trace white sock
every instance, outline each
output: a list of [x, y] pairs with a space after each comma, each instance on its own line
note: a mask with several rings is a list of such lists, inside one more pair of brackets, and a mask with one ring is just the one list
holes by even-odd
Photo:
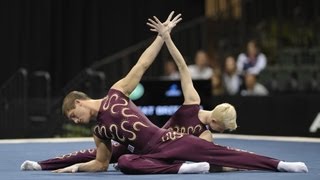
[[306, 165], [304, 164], [306, 163], [300, 162], [288, 162], [280, 161], [277, 168], [279, 171], [286, 172], [306, 172], [304, 173], [308, 172], [308, 169]]
[[178, 174], [184, 174], [189, 173], [187, 174], [194, 173], [209, 173], [210, 165], [209, 163], [205, 162], [199, 162], [197, 163], [183, 163], [180, 168], [178, 172]]
[[24, 171], [31, 170], [42, 170], [40, 165], [36, 162], [34, 161], [33, 161], [28, 160], [24, 161], [21, 165], [20, 169]]

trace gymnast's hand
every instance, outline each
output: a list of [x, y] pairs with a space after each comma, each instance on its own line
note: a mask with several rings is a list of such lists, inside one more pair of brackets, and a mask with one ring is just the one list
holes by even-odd
[[151, 27], [151, 29], [150, 30], [154, 32], [158, 32], [159, 35], [164, 39], [168, 38], [172, 29], [182, 20], [181, 15], [182, 14], [179, 14], [172, 19], [172, 17], [174, 13], [174, 11], [172, 11], [165, 22], [163, 23], [162, 24], [156, 16], [153, 16], [154, 20], [149, 18], [147, 24], [147, 25]]
[[78, 172], [79, 167], [80, 166], [76, 164], [65, 168], [64, 168], [52, 171], [52, 172], [57, 173], [73, 173]]

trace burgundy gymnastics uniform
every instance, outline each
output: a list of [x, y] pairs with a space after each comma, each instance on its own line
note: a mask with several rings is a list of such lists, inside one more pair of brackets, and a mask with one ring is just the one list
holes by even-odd
[[[182, 105], [168, 121], [163, 127], [165, 129], [171, 129], [179, 132], [191, 134], [198, 136], [206, 130], [206, 126], [198, 119], [198, 113], [200, 109], [200, 105]], [[81, 163], [90, 161], [96, 159], [96, 148], [92, 149], [89, 149], [77, 151], [50, 159], [41, 161], [38, 162], [42, 169], [43, 170], [53, 170], [66, 167], [77, 163]], [[110, 163], [116, 163], [121, 155], [131, 153], [127, 149], [127, 147], [120, 144], [115, 141], [112, 141], [112, 149], [113, 151]]]
[[130, 154], [122, 155], [118, 160], [118, 166], [122, 172], [130, 174], [172, 173], [177, 173], [182, 163], [172, 163], [177, 160], [182, 161], [207, 162], [215, 166], [234, 167], [232, 168], [255, 170], [266, 170], [277, 171], [277, 167], [279, 160], [235, 149], [214, 144], [194, 136], [160, 128], [151, 123], [148, 119], [129, 98], [119, 91], [114, 89], [110, 89], [107, 96], [102, 102], [97, 118], [97, 125], [94, 129], [95, 135], [102, 139], [112, 139], [127, 147], [129, 151], [136, 154]]
[[[42, 170], [54, 170], [70, 166], [71, 165], [78, 163], [82, 163], [90, 161], [95, 159], [96, 157], [96, 148], [92, 148], [94, 149], [89, 149], [77, 151], [67, 154], [56, 157], [51, 159], [40, 161], [38, 162], [41, 167]], [[112, 143], [113, 153], [111, 158], [110, 163], [116, 163], [119, 157], [124, 154], [130, 153], [131, 152], [127, 151], [126, 147], [122, 145], [115, 141], [112, 141]]]

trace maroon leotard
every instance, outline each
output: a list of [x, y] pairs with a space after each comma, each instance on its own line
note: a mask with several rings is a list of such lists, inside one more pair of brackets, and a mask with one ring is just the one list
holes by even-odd
[[[54, 158], [41, 161], [38, 162], [41, 167], [42, 170], [55, 170], [57, 169], [66, 167], [77, 163], [82, 163], [90, 161], [95, 159], [96, 157], [96, 148], [92, 148], [94, 149], [88, 149], [77, 151], [75, 151], [71, 153], [59, 156]], [[122, 145], [115, 141], [112, 141], [112, 143], [113, 153], [111, 158], [110, 163], [116, 163], [121, 155], [130, 153], [125, 146]]]
[[214, 144], [194, 136], [160, 128], [151, 123], [147, 118], [134, 104], [130, 99], [121, 92], [114, 89], [110, 89], [107, 97], [103, 100], [97, 119], [98, 124], [93, 132], [101, 139], [113, 139], [126, 146], [132, 152], [137, 153], [122, 155], [118, 160], [118, 166], [122, 172], [130, 174], [170, 173], [177, 173], [182, 163], [173, 163], [175, 160], [201, 162], [208, 162], [213, 165], [218, 166], [232, 167], [242, 169], [265, 170], [270, 170], [277, 171], [277, 167], [279, 160], [275, 159]]
[[198, 117], [198, 113], [200, 109], [200, 106], [196, 104], [192, 105], [182, 105], [169, 120], [162, 128], [165, 129], [176, 131], [176, 132], [190, 134], [198, 137], [207, 129], [206, 125], [202, 123]]
[[280, 161], [275, 159], [214, 144], [193, 136], [182, 133], [172, 131], [159, 128], [152, 124], [129, 99], [124, 94], [117, 90], [111, 89], [106, 97], [103, 101], [98, 116], [98, 124], [93, 131], [100, 139], [113, 139], [128, 147], [129, 150], [138, 154], [130, 154], [122, 155], [118, 160], [119, 167], [122, 172], [130, 174], [168, 173], [177, 173], [182, 163], [174, 163], [178, 160], [183, 161], [208, 162], [212, 165], [238, 168], [242, 169], [265, 170], [277, 171], [277, 165]]
[[140, 110], [129, 98], [119, 91], [114, 89], [110, 89], [108, 94], [104, 100], [102, 101], [100, 109], [97, 116], [97, 125], [94, 129], [94, 134], [98, 137], [102, 139], [112, 139], [118, 142], [123, 145], [127, 146], [131, 152], [147, 153], [152, 149], [154, 144], [168, 131], [158, 127], [149, 121], [149, 120]]
[[[162, 128], [165, 129], [172, 129], [179, 132], [183, 132], [198, 136], [206, 130], [206, 126], [200, 121], [198, 117], [198, 113], [200, 109], [200, 105], [194, 104], [196, 105], [182, 105], [173, 115]], [[77, 151], [54, 158], [41, 161], [38, 162], [43, 170], [53, 170], [66, 167], [74, 164], [79, 163], [87, 162], [96, 158], [96, 148], [92, 149], [89, 149]], [[121, 155], [130, 153], [126, 147], [112, 140], [112, 152], [113, 150], [112, 157], [109, 163], [116, 163]]]

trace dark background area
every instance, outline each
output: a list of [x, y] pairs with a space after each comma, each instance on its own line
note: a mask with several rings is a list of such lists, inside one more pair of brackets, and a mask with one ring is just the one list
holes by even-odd
[[[160, 0], [120, 0], [116, 1], [100, 0], [1, 0], [0, 5], [0, 45], [1, 49], [0, 72], [0, 138], [22, 138], [68, 136], [91, 136], [90, 128], [80, 128], [66, 121], [60, 112], [63, 96], [71, 90], [80, 90], [86, 92], [93, 98], [99, 98], [105, 94], [106, 88], [127, 73], [155, 34], [151, 32], [146, 24], [148, 18], [155, 15], [163, 21], [172, 10], [183, 14], [183, 21], [172, 33], [173, 38], [188, 64], [193, 63], [194, 54], [199, 49], [208, 50], [212, 66], [218, 67], [222, 65], [225, 56], [231, 54], [235, 56], [245, 51], [246, 40], [253, 38], [257, 39], [263, 52], [267, 55], [268, 65], [261, 75], [260, 80], [272, 93], [266, 97], [254, 97], [202, 95], [202, 102], [205, 109], [210, 109], [221, 102], [228, 102], [235, 105], [238, 111], [239, 128], [235, 133], [248, 134], [299, 136], [319, 137], [319, 127], [316, 132], [309, 132], [310, 125], [316, 121], [316, 117], [319, 113], [320, 75], [320, 1], [316, 0]], [[150, 80], [151, 88], [143, 99], [136, 101], [137, 105], [180, 105], [183, 97], [171, 98], [164, 98], [159, 95], [168, 82], [158, 81], [163, 72], [163, 63], [169, 56], [169, 52], [161, 51], [153, 65], [144, 76], [144, 80]], [[149, 117], [158, 125], [163, 125], [169, 116], [154, 116]], [[209, 92], [207, 85], [198, 89], [199, 93]], [[242, 12], [233, 14], [238, 10]], [[73, 131], [70, 135], [65, 133]]]
[[160, 1], [150, 0], [136, 0], [134, 1], [122, 0], [113, 1], [101, 0], [3, 0], [0, 3], [0, 40], [1, 50], [0, 85], [6, 80], [20, 67], [25, 67], [30, 72], [38, 70], [43, 70], [47, 71], [51, 74], [52, 82], [52, 94], [54, 95], [73, 77], [80, 71], [94, 62], [99, 60], [129, 46], [154, 35], [149, 29], [146, 24], [147, 18], [155, 15], [164, 20], [172, 10], [183, 14], [183, 21], [186, 22], [196, 17], [204, 15], [204, 0], [191, 0], [187, 1], [181, 0], [164, 0]]

